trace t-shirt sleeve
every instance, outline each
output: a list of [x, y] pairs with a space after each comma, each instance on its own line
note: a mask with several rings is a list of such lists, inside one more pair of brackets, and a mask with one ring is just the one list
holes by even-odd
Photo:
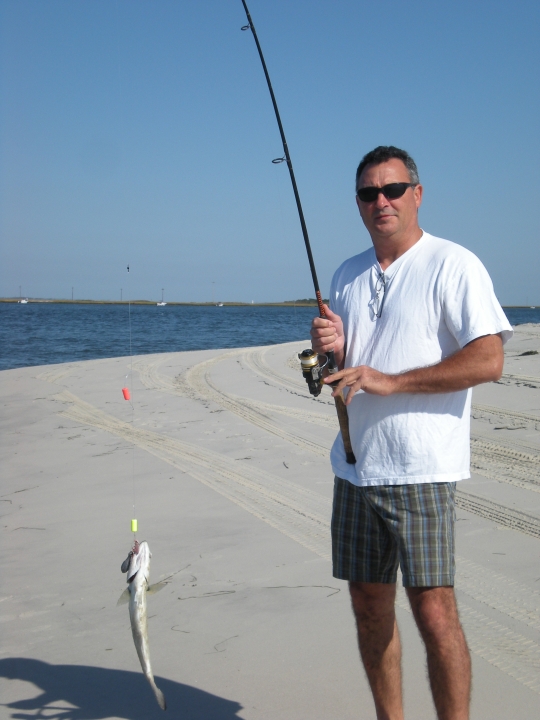
[[334, 275], [331, 282], [329, 294], [329, 306], [332, 311], [339, 314], [337, 291], [336, 289], [337, 285], [337, 277], [339, 270], [334, 273]]
[[473, 340], [486, 335], [501, 333], [504, 344], [513, 336], [513, 330], [500, 304], [495, 295], [492, 282], [487, 271], [479, 259], [473, 255], [464, 263], [459, 263], [448, 276], [445, 283], [442, 301], [444, 317], [448, 328], [462, 348]]

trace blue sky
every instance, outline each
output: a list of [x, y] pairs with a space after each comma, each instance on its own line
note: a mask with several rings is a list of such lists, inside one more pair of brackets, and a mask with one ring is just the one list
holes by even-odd
[[[277, 301], [314, 295], [287, 167], [270, 163], [283, 152], [268, 92], [251, 33], [239, 31], [246, 20], [240, 0], [0, 0], [0, 230], [2, 234], [0, 296], [26, 295], [36, 297], [72, 297], [100, 299], [132, 298], [162, 299], [188, 301], [216, 300]], [[361, 156], [378, 144], [395, 144], [408, 150], [417, 162], [425, 191], [420, 223], [427, 231], [463, 244], [483, 259], [503, 304], [540, 304], [539, 124], [540, 6], [538, 2], [382, 0], [377, 3], [345, 0], [250, 0], [249, 7], [264, 51], [287, 136], [323, 293], [327, 292], [333, 271], [344, 259], [369, 247], [370, 240], [358, 216], [354, 198], [354, 173]]]

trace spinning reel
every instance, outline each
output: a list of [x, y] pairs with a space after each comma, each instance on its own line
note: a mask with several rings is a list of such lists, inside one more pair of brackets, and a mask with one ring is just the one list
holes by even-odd
[[328, 368], [329, 362], [328, 356], [323, 354], [319, 355], [311, 349], [307, 349], [297, 355], [301, 363], [302, 373], [308, 385], [310, 394], [316, 397], [320, 394], [323, 386], [323, 371]]

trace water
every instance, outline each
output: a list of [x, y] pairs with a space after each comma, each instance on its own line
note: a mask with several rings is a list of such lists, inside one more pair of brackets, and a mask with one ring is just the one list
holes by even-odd
[[[124, 305], [101, 305], [34, 303], [23, 305], [11, 303], [0, 303], [0, 370], [29, 366], [130, 355], [128, 307]], [[226, 307], [168, 306], [164, 307], [133, 305], [131, 309], [132, 331], [132, 351], [134, 355], [165, 352], [217, 348], [229, 348], [265, 345], [304, 340], [308, 337], [311, 320], [317, 313], [315, 307]], [[540, 308], [506, 308], [505, 312], [512, 324], [540, 323]]]
[[503, 308], [509, 321], [513, 325], [518, 325], [528, 323], [540, 323], [540, 307], [533, 308]]
[[[11, 303], [0, 303], [0, 370], [21, 367], [130, 355], [128, 305], [30, 303], [26, 305]], [[217, 348], [231, 348], [274, 344], [304, 339], [308, 338], [312, 318], [318, 313], [315, 307], [220, 307], [131, 305], [132, 355]]]

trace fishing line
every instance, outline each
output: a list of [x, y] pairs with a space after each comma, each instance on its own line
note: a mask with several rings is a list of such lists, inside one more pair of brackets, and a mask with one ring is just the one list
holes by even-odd
[[[131, 297], [130, 267], [128, 263], [127, 267], [128, 279], [127, 285], [129, 340], [130, 368], [129, 372], [125, 377], [125, 387], [121, 389], [125, 400], [129, 402], [131, 407], [131, 418], [132, 430], [134, 427], [134, 414], [133, 391], [133, 362], [132, 339]], [[132, 444], [132, 486], [133, 508], [133, 516], [136, 515], [136, 494], [135, 471], [135, 443], [133, 439]], [[131, 531], [134, 535], [134, 539], [136, 542], [136, 535], [138, 527], [137, 519], [134, 517], [131, 520]]]
[[[116, 68], [117, 78], [116, 106], [118, 112], [116, 118], [118, 128], [125, 130], [123, 110], [126, 106], [125, 95], [125, 86], [122, 69], [122, 54], [120, 30], [123, 26], [119, 0], [116, 0], [115, 6], [117, 66]], [[128, 324], [129, 330], [129, 348], [130, 362], [129, 371], [125, 378], [125, 385], [122, 389], [124, 399], [130, 403], [131, 409], [131, 425], [134, 430], [133, 376], [132, 324], [131, 309], [131, 294], [130, 264], [126, 267], [128, 276], [127, 283]], [[132, 500], [133, 516], [131, 520], [131, 531], [134, 535], [135, 543], [137, 534], [136, 503], [135, 462], [135, 443], [133, 439], [132, 446]], [[121, 157], [127, 157], [128, 153], [126, 149], [126, 131], [119, 132], [120, 140]], [[122, 173], [126, 167], [122, 162]]]

